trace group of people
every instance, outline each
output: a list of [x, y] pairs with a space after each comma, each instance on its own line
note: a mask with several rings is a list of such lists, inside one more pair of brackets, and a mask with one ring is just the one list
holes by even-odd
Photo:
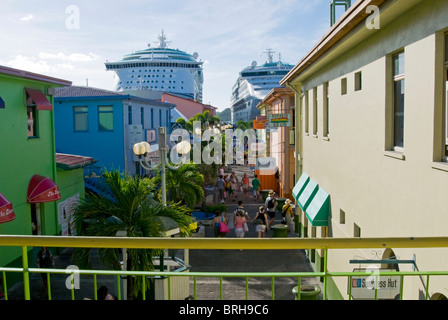
[[[259, 238], [265, 237], [267, 232], [272, 228], [275, 218], [277, 203], [274, 190], [270, 190], [268, 196], [265, 201], [265, 204], [259, 207], [258, 211], [253, 219], [251, 219], [248, 213], [244, 208], [242, 200], [238, 201], [238, 207], [234, 212], [232, 217], [233, 221], [235, 238], [244, 238], [245, 233], [249, 231], [249, 223], [255, 226], [255, 230]], [[213, 223], [214, 233], [216, 237], [225, 237], [229, 231], [228, 225], [229, 221], [223, 214], [224, 213], [217, 211]], [[282, 208], [282, 222], [288, 226], [288, 232], [294, 232], [294, 212], [291, 206], [291, 202], [288, 198]], [[226, 225], [223, 230], [223, 224]]]
[[[219, 197], [219, 201], [224, 204], [226, 201], [228, 199], [233, 202], [237, 200], [237, 191], [240, 190], [243, 192], [244, 198], [249, 198], [249, 183], [250, 179], [246, 172], [243, 176], [240, 181], [234, 171], [230, 175], [224, 175], [224, 170], [220, 168], [218, 175], [216, 186], [218, 193]], [[261, 187], [261, 183], [256, 174], [251, 182], [252, 186], [253, 194], [253, 198], [256, 200], [261, 199], [260, 193]]]

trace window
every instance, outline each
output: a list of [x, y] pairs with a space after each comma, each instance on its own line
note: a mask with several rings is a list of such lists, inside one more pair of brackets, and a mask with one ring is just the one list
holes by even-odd
[[445, 151], [443, 159], [446, 162], [448, 159], [448, 34], [446, 34], [445, 37], [445, 51], [444, 72], [444, 103], [445, 101], [443, 113], [444, 111], [444, 144], [445, 148], [444, 149]]
[[88, 107], [86, 106], [75, 106], [73, 107], [74, 121], [74, 131], [88, 131]]
[[132, 106], [129, 105], [128, 108], [128, 124], [131, 125], [132, 125]]
[[36, 106], [27, 106], [27, 118], [28, 134], [28, 138], [36, 138], [38, 137], [38, 133], [37, 126], [38, 125], [37, 112]]
[[347, 93], [347, 78], [343, 78], [342, 80], [341, 78], [341, 95], [346, 95]]
[[397, 54], [392, 57], [393, 71], [393, 139], [394, 147], [395, 151], [402, 151], [404, 144], [404, 92], [405, 88], [404, 67], [404, 52], [400, 52], [402, 53]]
[[162, 111], [163, 110], [159, 109], [159, 120], [158, 124], [159, 122], [159, 127], [163, 126], [162, 125]]
[[313, 135], [316, 136], [318, 132], [318, 106], [317, 91], [317, 87], [313, 88]]
[[330, 132], [329, 117], [329, 84], [327, 81], [323, 86], [323, 125], [324, 123], [323, 130], [323, 135], [324, 137], [328, 137]]
[[143, 130], [144, 128], [144, 109], [142, 106], [140, 110], [141, 123]]
[[341, 224], [345, 224], [346, 218], [346, 214], [344, 210], [340, 209], [339, 222]]
[[359, 91], [362, 90], [362, 72], [359, 72], [355, 73], [355, 91]]
[[361, 236], [361, 228], [355, 223], [354, 225], [353, 236], [356, 238], [360, 238]]
[[154, 110], [155, 109], [151, 108], [151, 128], [154, 128]]
[[98, 106], [98, 117], [99, 131], [113, 131], [113, 107], [111, 106]]
[[305, 94], [305, 133], [308, 134], [309, 132], [309, 98], [308, 91], [306, 91]]

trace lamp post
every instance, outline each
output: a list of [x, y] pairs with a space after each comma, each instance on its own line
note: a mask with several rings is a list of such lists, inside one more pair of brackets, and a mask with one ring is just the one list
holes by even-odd
[[[159, 133], [159, 164], [156, 166], [151, 165], [146, 159], [146, 154], [150, 151], [150, 147], [149, 143], [145, 142], [141, 142], [134, 145], [133, 151], [139, 158], [140, 163], [143, 168], [147, 170], [156, 170], [160, 167], [161, 171], [162, 187], [162, 204], [166, 207], [166, 193], [167, 195], [166, 186], [166, 167], [172, 170], [176, 170], [180, 168], [182, 164], [175, 166], [171, 165], [168, 160], [168, 155], [166, 139], [166, 127], [159, 127], [158, 131]], [[190, 152], [191, 147], [190, 143], [186, 141], [182, 141], [176, 145], [176, 151], [180, 154], [184, 155]]]
[[[133, 151], [139, 158], [141, 166], [147, 170], [156, 170], [160, 167], [161, 171], [162, 189], [162, 202], [163, 206], [167, 206], [166, 194], [167, 196], [166, 185], [166, 167], [172, 170], [176, 170], [180, 168], [182, 164], [175, 166], [171, 165], [168, 160], [168, 154], [166, 140], [166, 127], [158, 127], [159, 139], [159, 164], [156, 166], [151, 165], [146, 159], [146, 154], [150, 151], [150, 147], [149, 143], [145, 142], [141, 142], [134, 145]], [[190, 152], [191, 147], [190, 143], [186, 141], [182, 141], [176, 145], [176, 151], [182, 155], [186, 154]], [[164, 254], [162, 254], [160, 258], [160, 270], [164, 272]], [[184, 254], [187, 256], [187, 253]]]

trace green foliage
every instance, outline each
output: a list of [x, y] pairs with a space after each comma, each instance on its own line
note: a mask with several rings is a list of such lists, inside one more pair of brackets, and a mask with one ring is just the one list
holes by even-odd
[[[192, 208], [204, 200], [204, 192], [203, 188], [204, 182], [204, 177], [199, 170], [197, 165], [193, 164], [185, 164], [176, 170], [166, 170], [166, 179], [167, 199], [173, 202], [182, 204], [190, 208]], [[151, 180], [156, 185], [161, 183], [161, 177], [160, 174]], [[161, 188], [156, 194], [159, 200], [161, 197]]]
[[239, 120], [235, 125], [237, 129], [240, 129], [244, 131], [245, 130], [254, 128], [253, 127], [253, 120], [251, 120], [247, 122], [243, 121], [244, 120]]
[[214, 213], [218, 211], [223, 213], [227, 212], [227, 208], [226, 205], [222, 204], [215, 204], [211, 205], [207, 205], [204, 207], [204, 211], [210, 213]]
[[[75, 225], [79, 235], [95, 237], [115, 237], [118, 231], [126, 231], [128, 237], [163, 237], [165, 232], [160, 217], [166, 217], [172, 219], [179, 227], [182, 236], [189, 236], [191, 232], [189, 226], [192, 221], [190, 214], [191, 210], [179, 204], [171, 203], [165, 207], [153, 199], [152, 194], [154, 186], [150, 178], [132, 177], [116, 171], [107, 172], [101, 177], [113, 195], [114, 200], [110, 200], [101, 196], [94, 194], [89, 195], [81, 201], [74, 211]], [[154, 270], [153, 257], [160, 254], [160, 250], [144, 249], [128, 249], [127, 270], [138, 271]], [[99, 258], [102, 263], [115, 269], [120, 269], [120, 250], [111, 248], [98, 249]], [[91, 248], [76, 248], [72, 257], [80, 268], [91, 268]], [[136, 296], [142, 288], [141, 281], [128, 281], [130, 288], [129, 292]]]
[[215, 122], [218, 123], [221, 121], [219, 117], [215, 115], [211, 117], [209, 109], [202, 112], [204, 113], [200, 113], [194, 116], [187, 121], [185, 119], [181, 118], [177, 119], [176, 122], [182, 125], [182, 127], [191, 133], [193, 132], [193, 124], [196, 120], [197, 121], [201, 122], [201, 128], [204, 130], [207, 122], [211, 127], [213, 126]]

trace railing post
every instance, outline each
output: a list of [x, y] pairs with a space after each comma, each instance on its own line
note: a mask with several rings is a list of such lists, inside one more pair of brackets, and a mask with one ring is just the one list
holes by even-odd
[[6, 280], [6, 273], [4, 270], [2, 273], [3, 275], [2, 280], [3, 284], [4, 298], [6, 300], [8, 300], [8, 292]]
[[29, 272], [28, 259], [27, 250], [27, 246], [22, 246], [22, 260], [23, 276], [24, 292], [24, 296], [25, 300], [30, 300], [30, 287]]
[[328, 277], [327, 273], [328, 259], [328, 248], [324, 248], [324, 275], [323, 292], [323, 300], [325, 301], [327, 298], [327, 277]]

